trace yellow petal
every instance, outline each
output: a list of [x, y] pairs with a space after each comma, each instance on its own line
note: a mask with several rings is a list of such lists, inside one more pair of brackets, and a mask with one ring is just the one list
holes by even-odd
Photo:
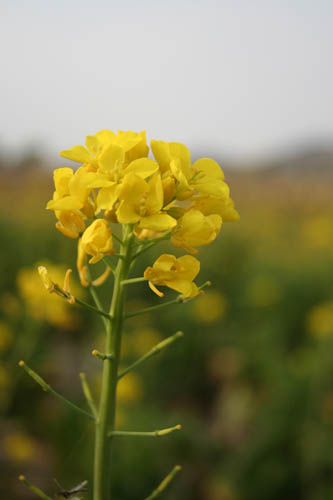
[[180, 280], [174, 279], [176, 280], [170, 281], [168, 282], [167, 286], [177, 291], [183, 295], [187, 297], [192, 297], [198, 294], [198, 290], [196, 285], [193, 283], [189, 281], [185, 280]]
[[218, 180], [210, 180], [209, 181], [207, 177], [204, 181], [197, 183], [191, 183], [192, 188], [197, 189], [201, 193], [207, 194], [221, 198], [228, 198], [230, 194], [230, 190], [228, 186], [224, 181]]
[[96, 157], [100, 151], [101, 147], [101, 144], [96, 135], [92, 136], [87, 136], [86, 139], [85, 143], [88, 150], [92, 155]]
[[105, 271], [97, 278], [94, 280], [93, 280], [91, 284], [96, 287], [101, 285], [105, 282], [109, 275], [110, 275], [111, 271], [110, 267], [106, 267]]
[[205, 215], [217, 214], [222, 217], [223, 222], [234, 221], [239, 220], [239, 215], [237, 211], [234, 207], [234, 204], [231, 198], [219, 198], [212, 196], [201, 196], [196, 198], [191, 208], [196, 209], [200, 211]]
[[[136, 145], [126, 152], [126, 162], [130, 162], [136, 159], [148, 157], [149, 149], [146, 142], [146, 135], [145, 131], [141, 131], [141, 132], [137, 134], [141, 141], [136, 144]], [[120, 135], [125, 132], [122, 132], [118, 131], [118, 135]]]
[[119, 189], [119, 200], [126, 200], [126, 202], [133, 204], [140, 201], [142, 197], [146, 194], [149, 188], [148, 184], [139, 176], [132, 172], [128, 174], [124, 177]]
[[162, 232], [170, 230], [177, 225], [177, 221], [172, 217], [167, 214], [163, 213], [164, 214], [158, 214], [145, 217], [141, 217], [139, 225], [140, 229], [141, 228], [149, 229], [155, 231], [160, 231]]
[[124, 149], [120, 146], [116, 144], [110, 144], [103, 152], [100, 156], [98, 162], [100, 169], [104, 172], [111, 172], [120, 165], [124, 161], [125, 157], [125, 153]]
[[118, 129], [118, 133], [116, 139], [116, 143], [121, 146], [124, 150], [126, 152], [130, 151], [132, 149], [142, 141], [142, 135], [141, 137], [138, 133], [131, 131], [119, 131]]
[[190, 153], [189, 149], [184, 145], [185, 144], [174, 142], [170, 142], [169, 145], [170, 154], [171, 158], [180, 160], [180, 163], [186, 177], [188, 178], [190, 175], [191, 162]]
[[125, 174], [132, 172], [144, 179], [152, 175], [156, 172], [157, 172], [159, 168], [158, 163], [157, 164], [154, 160], [147, 158], [141, 158], [135, 160], [131, 162], [125, 170], [124, 173]]
[[183, 144], [174, 142], [168, 142], [151, 140], [151, 148], [156, 159], [160, 166], [162, 172], [169, 170], [170, 166], [170, 161], [173, 159], [177, 159], [179, 160], [184, 171], [185, 176], [189, 177], [190, 173], [191, 162], [190, 157], [190, 153], [187, 147]]
[[47, 291], [51, 293], [54, 289], [54, 284], [51, 279], [48, 272], [47, 268], [44, 266], [39, 266], [38, 268], [38, 272], [40, 276], [44, 286], [45, 287]]
[[219, 165], [215, 160], [208, 158], [202, 158], [193, 163], [193, 167], [198, 170], [204, 172], [206, 176], [212, 179], [218, 179], [222, 180], [224, 179], [224, 175], [223, 171]]
[[137, 212], [134, 204], [126, 202], [126, 200], [122, 200], [119, 205], [118, 209], [116, 211], [117, 218], [119, 223], [124, 224], [135, 223], [139, 221], [140, 220], [140, 216]]
[[68, 237], [75, 239], [84, 232], [85, 228], [85, 224], [83, 219], [81, 216], [69, 211], [60, 211], [55, 213], [59, 220], [56, 225], [56, 228], [63, 234]]
[[187, 212], [184, 215], [178, 222], [178, 226], [174, 229], [171, 237], [171, 241], [174, 245], [182, 247], [191, 252], [193, 247], [207, 245], [215, 239], [221, 226], [222, 220], [220, 216], [216, 214], [205, 217], [200, 211], [191, 209]]
[[182, 256], [177, 259], [182, 268], [182, 276], [191, 281], [193, 281], [198, 274], [200, 270], [200, 261], [194, 257], [190, 255], [186, 255]]
[[81, 145], [77, 145], [68, 150], [64, 150], [59, 153], [60, 155], [61, 156], [79, 163], [87, 163], [94, 162], [95, 158], [82, 146]]
[[154, 155], [159, 165], [162, 172], [169, 170], [170, 166], [169, 167], [171, 159], [169, 151], [168, 143], [167, 143], [163, 141], [151, 140], [151, 148]]
[[152, 215], [158, 213], [162, 209], [163, 205], [163, 189], [162, 185], [161, 176], [158, 174], [152, 177], [148, 182], [148, 193], [145, 202], [146, 215]]
[[116, 141], [116, 134], [112, 131], [107, 129], [103, 129], [95, 134], [96, 137], [102, 146], [105, 148]]
[[151, 290], [160, 297], [164, 297], [164, 293], [157, 289], [157, 287], [150, 281], [149, 280], [148, 284]]
[[98, 211], [103, 210], [112, 210], [113, 206], [116, 201], [118, 197], [118, 186], [115, 182], [111, 187], [106, 187], [99, 190], [96, 201], [97, 209]]
[[71, 196], [65, 196], [65, 197], [55, 200], [50, 200], [47, 204], [46, 209], [51, 210], [71, 211], [75, 211], [81, 209], [83, 205], [83, 202], [76, 198]]
[[58, 193], [59, 197], [62, 197], [68, 194], [69, 194], [68, 186], [69, 182], [72, 177], [74, 173], [72, 169], [70, 168], [65, 167], [63, 168], [59, 168], [54, 170], [53, 174], [55, 187], [57, 193]]

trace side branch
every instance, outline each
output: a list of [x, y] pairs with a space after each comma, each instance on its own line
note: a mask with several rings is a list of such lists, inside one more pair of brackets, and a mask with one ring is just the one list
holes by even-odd
[[[174, 299], [160, 304], [142, 309], [135, 311], [126, 313], [125, 315], [125, 319], [137, 316], [143, 314], [156, 311], [156, 310], [175, 304], [180, 304], [191, 301], [192, 300], [196, 298], [199, 294], [194, 297], [185, 297], [184, 295], [180, 295]], [[207, 281], [202, 285], [198, 288], [199, 292], [200, 292], [205, 288], [211, 285], [211, 281]]]
[[96, 307], [81, 300], [76, 297], [75, 298], [75, 302], [86, 308], [87, 308], [97, 313], [110, 320], [112, 320], [112, 316], [108, 313]]
[[87, 381], [85, 373], [81, 372], [80, 376], [82, 387], [83, 392], [87, 402], [96, 420], [98, 414], [96, 406], [92, 396], [90, 388]]
[[24, 368], [27, 374], [37, 382], [42, 388], [46, 392], [52, 393], [56, 397], [76, 411], [88, 417], [93, 420], [95, 420], [95, 417], [89, 413], [77, 406], [57, 392], [48, 384], [34, 371], [22, 360], [19, 362], [19, 366]]
[[130, 371], [135, 368], [148, 359], [162, 351], [163, 349], [184, 335], [182, 331], [178, 331], [173, 335], [162, 341], [155, 346], [149, 351], [128, 367], [120, 373], [118, 375], [118, 380], [120, 379]]
[[110, 437], [159, 437], [167, 435], [177, 430], [181, 430], [182, 426], [180, 424], [176, 425], [176, 426], [164, 429], [148, 432], [126, 431], [112, 431], [107, 435]]
[[26, 479], [24, 475], [20, 475], [18, 478], [22, 483], [32, 491], [39, 497], [44, 500], [53, 500], [52, 498], [47, 495], [41, 490], [37, 487], [35, 486]]
[[122, 285], [133, 284], [145, 281], [147, 281], [148, 280], [144, 277], [137, 277], [139, 278], [134, 278], [123, 280], [121, 283]]
[[162, 241], [164, 241], [170, 239], [171, 233], [168, 233], [168, 234], [150, 241], [148, 242], [150, 243], [145, 244], [144, 247], [137, 251], [133, 256], [133, 260], [135, 260], [143, 253], [147, 251], [158, 243]]
[[137, 316], [143, 314], [155, 311], [156, 310], [175, 304], [183, 303], [185, 301], [183, 296], [179, 295], [177, 298], [157, 305], [145, 308], [135, 311], [126, 313], [125, 315], [125, 319]]
[[145, 500], [153, 500], [158, 497], [162, 493], [173, 479], [177, 473], [181, 470], [181, 466], [177, 465], [172, 470], [164, 479], [160, 484]]

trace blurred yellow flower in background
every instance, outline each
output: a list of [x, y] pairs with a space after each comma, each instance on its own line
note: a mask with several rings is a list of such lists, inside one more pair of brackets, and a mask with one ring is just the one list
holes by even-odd
[[124, 340], [125, 347], [126, 349], [126, 353], [141, 356], [148, 352], [148, 351], [162, 340], [162, 335], [157, 329], [150, 327], [146, 327], [140, 328], [134, 330], [131, 334], [126, 336]]
[[0, 324], [0, 352], [3, 352], [7, 350], [11, 345], [13, 341], [14, 336], [13, 333], [10, 328], [6, 323], [1, 321]]
[[0, 297], [0, 308], [6, 316], [14, 317], [15, 316], [19, 314], [21, 307], [20, 303], [16, 296], [13, 294], [9, 292], [4, 292]]
[[11, 397], [13, 377], [11, 371], [7, 365], [2, 363], [0, 365], [0, 409], [2, 410], [6, 408]]
[[306, 218], [301, 228], [301, 234], [304, 240], [305, 246], [313, 247], [318, 248], [327, 248], [332, 247], [333, 241], [333, 234], [332, 215], [322, 214], [321, 215], [313, 216], [309, 218]]
[[4, 436], [2, 444], [3, 452], [9, 460], [14, 461], [12, 462], [27, 463], [36, 460], [38, 457], [38, 445], [36, 441], [26, 434], [22, 432], [10, 432]]
[[119, 403], [129, 406], [133, 405], [140, 401], [143, 395], [143, 385], [141, 377], [135, 373], [130, 372], [124, 377], [120, 379], [117, 388], [117, 395]]
[[214, 291], [206, 291], [196, 303], [192, 305], [192, 310], [197, 320], [201, 323], [209, 324], [214, 323], [220, 320], [226, 313], [228, 304], [226, 299], [220, 292]]
[[269, 276], [256, 276], [253, 280], [249, 282], [246, 288], [246, 295], [250, 304], [251, 305], [257, 307], [267, 307], [271, 306], [275, 304], [280, 300], [282, 293], [281, 287], [277, 281], [273, 277]]
[[306, 323], [309, 333], [316, 337], [326, 338], [327, 337], [333, 337], [333, 301], [328, 301], [317, 305], [312, 308], [308, 313], [306, 319]]

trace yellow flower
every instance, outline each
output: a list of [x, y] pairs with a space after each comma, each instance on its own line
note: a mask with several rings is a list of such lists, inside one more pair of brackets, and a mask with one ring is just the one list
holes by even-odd
[[[40, 321], [45, 320], [53, 325], [67, 328], [71, 328], [75, 326], [76, 317], [74, 312], [70, 309], [66, 300], [60, 300], [56, 293], [45, 293], [40, 281], [41, 277], [37, 275], [35, 266], [31, 268], [24, 268], [20, 269], [17, 278], [18, 289], [27, 306], [28, 311], [33, 318]], [[52, 277], [48, 276], [48, 272], [43, 271], [45, 282], [44, 286], [51, 287], [64, 280], [65, 271], [65, 267], [48, 264], [47, 267]], [[82, 297], [81, 289], [75, 283], [72, 287], [74, 296]]]
[[196, 192], [215, 196], [219, 198], [229, 198], [229, 188], [224, 181], [224, 174], [217, 162], [212, 159], [206, 158], [202, 158], [191, 165], [190, 153], [187, 147], [181, 143], [177, 143], [151, 140], [151, 147], [155, 157], [159, 164], [162, 173], [167, 173], [172, 175], [176, 181], [176, 198], [179, 200], [185, 200], [189, 198]]
[[45, 266], [38, 266], [38, 272], [44, 286], [49, 293], [53, 292], [55, 287], [55, 284], [51, 279], [47, 269]]
[[92, 188], [91, 186], [97, 177], [99, 182], [97, 187], [113, 185], [113, 183], [93, 172], [88, 172], [81, 166], [75, 173], [69, 168], [59, 168], [54, 171], [54, 183], [56, 189], [53, 196], [53, 200], [49, 201], [46, 207], [48, 210], [81, 212], [88, 217], [92, 217], [94, 213], [94, 208], [92, 202], [89, 198], [89, 195]]
[[82, 216], [78, 215], [73, 212], [69, 211], [65, 211], [56, 211], [56, 217], [58, 218], [58, 222], [56, 224], [56, 228], [63, 234], [68, 237], [75, 239], [79, 237], [83, 233], [85, 229], [85, 223]]
[[76, 299], [72, 296], [70, 288], [70, 277], [72, 270], [68, 268], [65, 274], [64, 283], [62, 288], [57, 284], [51, 280], [50, 276], [46, 267], [44, 266], [38, 266], [38, 272], [44, 286], [49, 293], [54, 293], [58, 295], [63, 298], [66, 298], [70, 304], [74, 304]]
[[234, 204], [231, 198], [220, 198], [213, 196], [199, 196], [195, 198], [194, 202], [189, 208], [198, 210], [204, 214], [205, 216], [209, 215], [216, 214], [221, 216], [223, 222], [227, 222], [239, 220], [239, 215], [237, 211], [234, 207]]
[[112, 229], [108, 227], [107, 222], [103, 219], [97, 219], [90, 224], [83, 234], [81, 239], [81, 243], [82, 249], [84, 253], [92, 256], [88, 263], [94, 264], [101, 260], [104, 256], [108, 255], [112, 255], [114, 252], [112, 236]]
[[200, 293], [196, 285], [193, 281], [199, 272], [200, 268], [200, 262], [192, 256], [187, 255], [177, 258], [173, 255], [167, 254], [162, 254], [155, 262], [152, 267], [148, 267], [144, 272], [144, 276], [149, 282], [150, 288], [158, 295], [162, 297], [163, 293], [158, 290], [155, 285], [162, 286], [166, 286], [179, 292], [186, 297], [193, 297]]
[[68, 150], [61, 151], [60, 155], [66, 158], [83, 164], [89, 168], [98, 169], [104, 172], [109, 172], [116, 168], [118, 168], [125, 163], [128, 163], [139, 158], [143, 158], [147, 156], [148, 152], [148, 147], [146, 143], [145, 131], [138, 133], [130, 131], [123, 132], [119, 130], [117, 135], [113, 132], [109, 130], [102, 130], [91, 136], [87, 136], [86, 141], [86, 148], [80, 145], [74, 147]]
[[131, 172], [125, 176], [119, 190], [119, 197], [120, 203], [116, 213], [119, 222], [124, 224], [131, 223], [138, 223], [139, 229], [149, 229], [155, 231], [165, 231], [169, 230], [176, 225], [176, 220], [166, 213], [161, 213], [163, 206], [163, 189], [160, 175], [155, 173], [147, 182], [135, 173]]
[[192, 253], [198, 252], [192, 247], [207, 245], [215, 239], [220, 230], [222, 222], [222, 218], [216, 214], [206, 216], [198, 210], [189, 210], [178, 220], [178, 224], [172, 232], [171, 241], [175, 246], [183, 247], [183, 248]]
[[155, 158], [159, 164], [162, 173], [167, 172], [170, 168], [170, 164], [173, 159], [178, 159], [181, 167], [184, 172], [186, 177], [190, 176], [190, 170], [191, 164], [190, 153], [188, 149], [184, 144], [175, 142], [169, 142], [153, 140], [151, 142], [151, 148]]

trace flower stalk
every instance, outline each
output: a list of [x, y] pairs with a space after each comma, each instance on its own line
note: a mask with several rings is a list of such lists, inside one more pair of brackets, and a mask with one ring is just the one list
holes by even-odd
[[[78, 146], [62, 151], [60, 155], [82, 165], [75, 171], [65, 166], [54, 171], [55, 193], [46, 208], [54, 211], [57, 220], [56, 228], [67, 237], [78, 239], [77, 267], [82, 286], [89, 288], [94, 305], [74, 296], [70, 289], [70, 268], [66, 272], [63, 288], [53, 282], [44, 266], [39, 266], [39, 273], [46, 290], [71, 304], [77, 304], [99, 315], [103, 322], [106, 334], [104, 352], [93, 350], [92, 354], [102, 361], [102, 386], [98, 404], [94, 400], [84, 373], [80, 374], [82, 389], [91, 413], [86, 412], [58, 393], [35, 372], [22, 361], [18, 364], [45, 390], [49, 392], [76, 411], [92, 419], [95, 424], [94, 471], [93, 500], [109, 500], [114, 497], [111, 487], [112, 443], [115, 437], [161, 437], [181, 429], [180, 425], [164, 429], [145, 432], [115, 430], [117, 382], [128, 373], [181, 338], [184, 334], [179, 331], [162, 341], [120, 373], [119, 369], [123, 327], [126, 319], [156, 311], [175, 304], [182, 304], [199, 296], [210, 282], [198, 286], [194, 281], [200, 270], [200, 262], [192, 255], [197, 253], [196, 247], [210, 244], [217, 236], [223, 222], [237, 220], [239, 216], [229, 195], [229, 188], [225, 182], [223, 171], [213, 159], [204, 158], [191, 163], [190, 153], [184, 144], [151, 140], [151, 147], [155, 160], [149, 158], [145, 132], [119, 131], [117, 135], [109, 130], [102, 130], [86, 139], [86, 146]], [[125, 308], [126, 286], [143, 282], [160, 298], [165, 296], [159, 287], [167, 287], [179, 293], [176, 298], [140, 310], [127, 312]], [[130, 277], [130, 272], [141, 255], [165, 240], [191, 254], [178, 257], [171, 254], [163, 254], [138, 277]], [[102, 305], [96, 287], [102, 284], [113, 274], [113, 291], [109, 311]], [[160, 496], [181, 468], [178, 464], [145, 500], [152, 500]], [[89, 266], [103, 261], [107, 269], [93, 281]], [[21, 481], [44, 500], [51, 499], [21, 476]], [[65, 493], [70, 495], [83, 491], [81, 487], [85, 482]], [[122, 235], [115, 234], [114, 224], [122, 225]]]
[[103, 364], [103, 371], [102, 386], [99, 410], [99, 417], [96, 425], [95, 446], [94, 471], [94, 500], [105, 500], [109, 498], [111, 487], [110, 481], [111, 459], [111, 444], [109, 434], [114, 430], [116, 406], [116, 393], [121, 344], [121, 338], [124, 315], [124, 299], [125, 287], [122, 283], [127, 277], [131, 262], [133, 238], [132, 229], [130, 225], [125, 225], [124, 228], [121, 249], [121, 254], [123, 258], [119, 259], [115, 273], [112, 301], [111, 303], [110, 312], [112, 319], [106, 330], [106, 338], [105, 353], [107, 357]]

